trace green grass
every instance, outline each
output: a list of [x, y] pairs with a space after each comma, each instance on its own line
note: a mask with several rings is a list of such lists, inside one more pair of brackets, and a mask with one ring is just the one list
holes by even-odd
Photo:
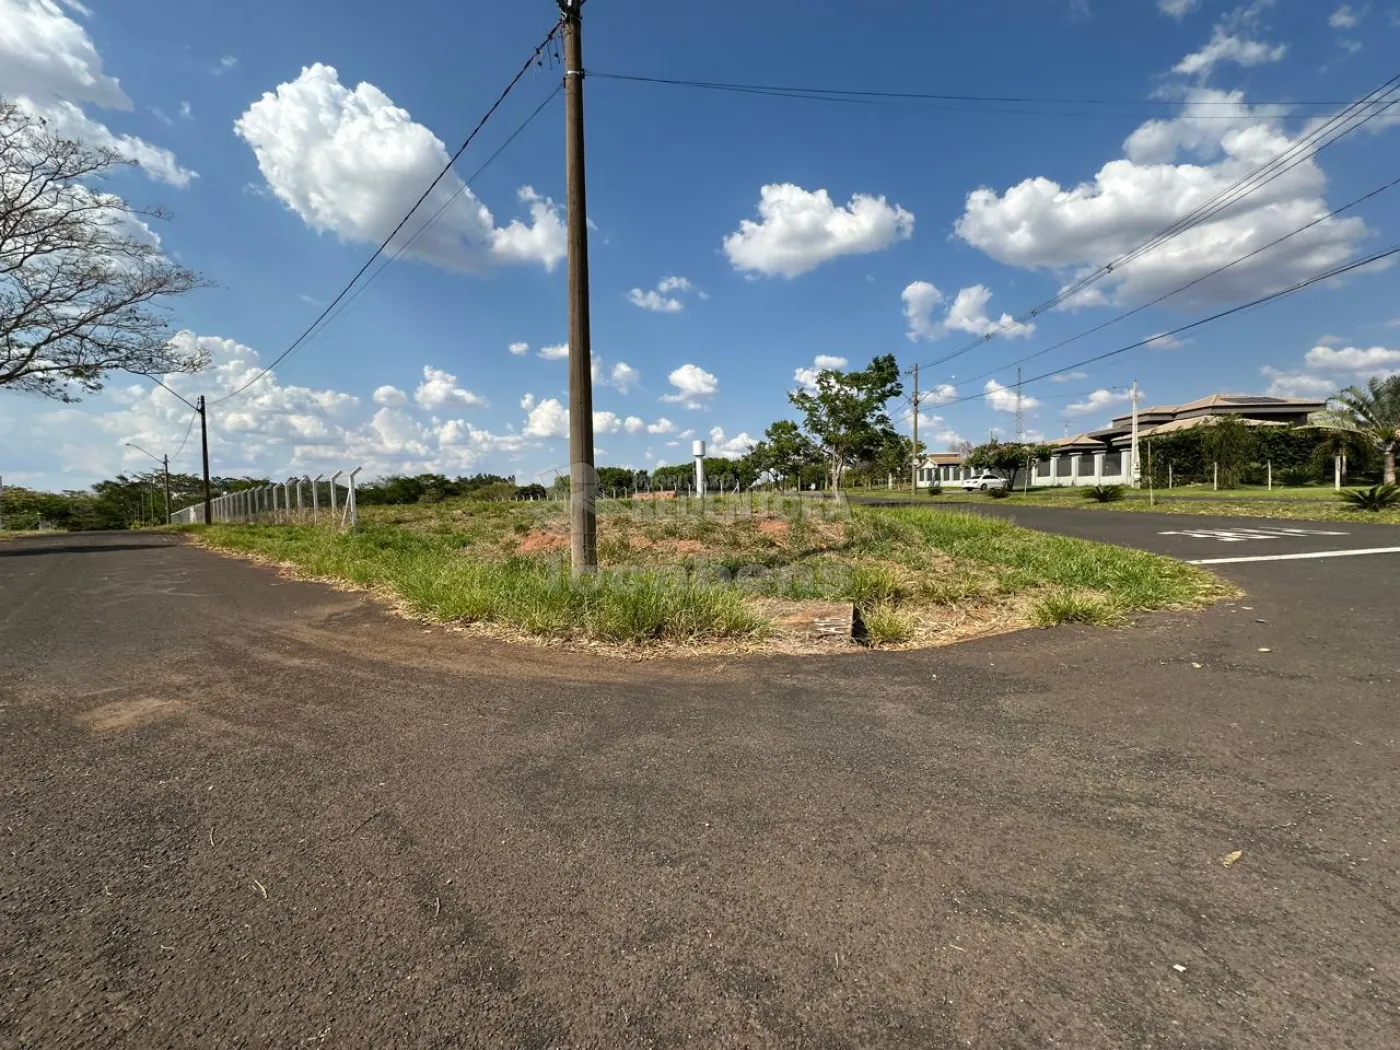
[[1069, 623], [1082, 623], [1098, 626], [1111, 626], [1120, 623], [1123, 618], [1123, 611], [1112, 602], [1097, 594], [1066, 590], [1053, 591], [1038, 598], [1032, 604], [1029, 611], [1030, 619], [1036, 626], [1044, 628]]
[[998, 613], [1003, 623], [1117, 622], [1133, 611], [1204, 604], [1228, 591], [1218, 579], [1200, 569], [1154, 555], [1035, 532], [998, 519], [924, 508], [856, 508], [848, 518], [817, 507], [803, 507], [801, 518], [709, 507], [705, 516], [624, 506], [608, 507], [599, 517], [600, 575], [576, 581], [566, 569], [566, 519], [559, 504], [482, 504], [450, 501], [428, 506], [367, 508], [357, 533], [297, 525], [183, 527], [211, 546], [289, 564], [307, 575], [369, 588], [394, 598], [413, 614], [438, 621], [495, 624], [543, 637], [623, 643], [695, 643], [761, 639], [770, 627], [758, 600], [850, 600], [860, 612], [871, 644], [909, 645], [929, 636], [928, 623], [948, 622], [950, 607]]

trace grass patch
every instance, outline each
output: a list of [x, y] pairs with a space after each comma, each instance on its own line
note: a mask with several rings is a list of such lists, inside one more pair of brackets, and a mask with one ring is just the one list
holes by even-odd
[[857, 607], [872, 643], [889, 646], [932, 644], [986, 630], [1058, 622], [1112, 623], [1135, 611], [1205, 604], [1231, 590], [1207, 571], [1147, 553], [1035, 532], [998, 519], [933, 509], [860, 507], [845, 515], [817, 505], [743, 513], [744, 505], [709, 505], [704, 516], [679, 506], [662, 511], [637, 504], [605, 506], [599, 517], [600, 575], [575, 580], [567, 570], [567, 516], [560, 504], [476, 504], [458, 500], [423, 506], [364, 508], [361, 529], [353, 534], [302, 525], [224, 525], [183, 527], [208, 545], [289, 565], [308, 576], [365, 587], [390, 597], [412, 614], [437, 621], [496, 625], [538, 637], [627, 644], [748, 642], [766, 637], [772, 616], [796, 601], [849, 601]]
[[865, 611], [862, 616], [867, 641], [872, 645], [881, 646], [901, 645], [911, 640], [915, 635], [915, 623], [910, 613], [888, 604], [877, 604]]
[[1124, 613], [1113, 602], [1098, 594], [1063, 589], [1050, 592], [1035, 599], [1029, 607], [1029, 617], [1035, 626], [1045, 628], [1062, 624], [1079, 623], [1101, 626], [1112, 626], [1122, 622]]

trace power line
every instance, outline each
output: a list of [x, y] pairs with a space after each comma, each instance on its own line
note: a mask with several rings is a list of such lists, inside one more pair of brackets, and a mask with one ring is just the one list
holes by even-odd
[[534, 48], [530, 56], [422, 194], [395, 227], [326, 308], [283, 352], [251, 379], [235, 390], [210, 403], [219, 404], [239, 395], [261, 379], [302, 345], [345, 297], [369, 268], [379, 257], [459, 159], [559, 31], [560, 23], [555, 24], [541, 43]]
[[[1337, 266], [1280, 290], [1170, 330], [1035, 376], [1025, 380], [1026, 384], [1034, 383], [1159, 341], [1164, 338], [1180, 334], [1233, 315], [1286, 297], [1314, 285], [1343, 275], [1354, 270], [1377, 263], [1400, 253], [1400, 243], [1364, 258]], [[987, 391], [976, 394], [967, 395], [942, 403], [941, 408], [985, 398]]]
[[186, 445], [191, 434], [194, 421], [198, 414], [198, 410], [196, 408], [191, 414], [185, 435], [176, 451], [171, 458], [177, 460]]
[[[1400, 82], [1398, 74], [1291, 144], [1288, 148], [1120, 257], [1106, 264], [1062, 289], [1053, 297], [1016, 317], [1000, 324], [968, 344], [924, 365], [933, 367], [954, 359], [1017, 327], [1076, 296], [1097, 282], [1179, 235], [1216, 217], [1224, 210], [1321, 151], [1399, 102], [1400, 98], [1382, 101]], [[1379, 107], [1357, 120], [1356, 116], [1372, 106]], [[1354, 120], [1349, 126], [1343, 126], [1333, 134], [1331, 129], [1340, 122], [1344, 125]], [[1310, 149], [1312, 145], [1328, 134], [1332, 137]]]
[[[1020, 365], [1078, 341], [1163, 302], [1203, 282], [1255, 257], [1285, 241], [1302, 233], [1363, 203], [1400, 184], [1400, 177], [1397, 178], [1302, 226], [1177, 288], [1070, 337], [1003, 365], [964, 379], [964, 382], [976, 381], [1011, 367]], [[1151, 341], [1162, 338], [1158, 336]]]
[[[852, 89], [694, 80], [590, 71], [589, 77], [626, 82], [685, 87], [704, 90], [846, 102], [866, 100], [957, 102], [999, 106], [1010, 105], [1150, 106], [1164, 108], [1183, 105], [1204, 106], [1240, 106], [1242, 101], [1217, 99], [1203, 100], [1073, 98], [1061, 98], [1025, 95], [991, 95]], [[1347, 100], [1281, 100], [1246, 103], [1250, 106], [1328, 106], [1348, 104]], [[990, 112], [1017, 112], [1055, 116], [1054, 111], [997, 109]], [[1230, 115], [1224, 119], [1239, 119], [1239, 115]], [[989, 112], [969, 108], [968, 112]]]

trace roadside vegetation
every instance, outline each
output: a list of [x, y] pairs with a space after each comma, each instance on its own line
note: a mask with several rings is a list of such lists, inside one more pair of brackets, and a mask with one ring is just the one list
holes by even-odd
[[984, 517], [913, 508], [859, 508], [847, 514], [840, 503], [794, 498], [759, 501], [742, 497], [706, 503], [704, 514], [673, 501], [624, 500], [606, 503], [599, 516], [600, 574], [576, 580], [567, 572], [568, 520], [562, 503], [447, 501], [431, 505], [363, 507], [361, 530], [349, 533], [306, 525], [214, 525], [183, 528], [206, 546], [281, 564], [300, 575], [373, 590], [414, 616], [547, 640], [639, 646], [721, 645], [783, 649], [806, 644], [785, 634], [784, 616], [815, 602], [851, 602], [864, 642], [882, 648], [938, 644], [984, 633], [1064, 622], [1119, 623], [1138, 611], [1206, 605], [1230, 589], [1206, 571], [1154, 555], [1035, 532]]

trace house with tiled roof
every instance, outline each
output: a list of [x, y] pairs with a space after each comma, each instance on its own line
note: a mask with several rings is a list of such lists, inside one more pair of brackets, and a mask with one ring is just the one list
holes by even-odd
[[[1280, 427], [1306, 425], [1314, 414], [1326, 408], [1325, 400], [1217, 393], [1180, 405], [1159, 405], [1141, 409], [1137, 412], [1139, 445], [1155, 436], [1164, 436], [1209, 425], [1221, 417], [1233, 416], [1254, 427]], [[1131, 461], [1132, 413], [1112, 419], [1109, 427], [1050, 442], [1054, 452], [1050, 459], [1038, 462], [1031, 478], [1034, 486], [1131, 484], [1134, 478]]]

